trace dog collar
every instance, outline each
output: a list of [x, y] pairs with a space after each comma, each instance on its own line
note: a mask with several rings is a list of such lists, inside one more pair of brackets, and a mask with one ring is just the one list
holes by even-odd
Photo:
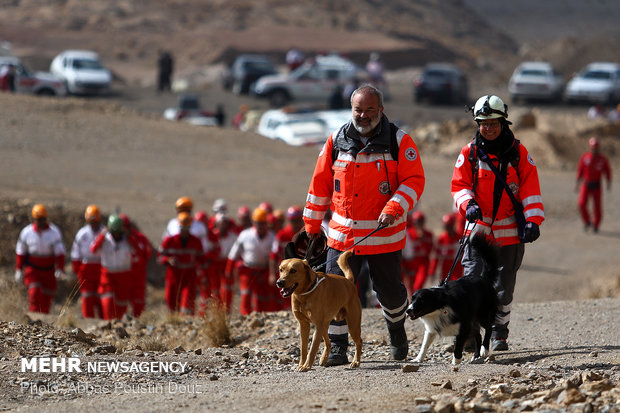
[[322, 277], [322, 278], [317, 277], [311, 289], [304, 293], [300, 294], [301, 295], [306, 295], [312, 293], [318, 286], [326, 277]]

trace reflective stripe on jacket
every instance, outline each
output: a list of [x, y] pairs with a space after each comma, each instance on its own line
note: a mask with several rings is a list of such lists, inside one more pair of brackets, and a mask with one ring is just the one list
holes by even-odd
[[[305, 230], [311, 234], [320, 232], [322, 220], [330, 206], [333, 212], [328, 231], [328, 245], [340, 251], [350, 248], [353, 244], [377, 228], [379, 216], [382, 212], [396, 217], [395, 224], [379, 231], [356, 246], [355, 254], [378, 254], [400, 250], [405, 246], [406, 214], [413, 207], [423, 192], [425, 181], [424, 173], [418, 150], [411, 137], [402, 130], [396, 130], [396, 141], [398, 145], [398, 161], [392, 158], [390, 151], [390, 124], [383, 115], [378, 134], [371, 138], [367, 145], [363, 148], [360, 140], [356, 136], [350, 122], [329, 137], [319, 155], [308, 193], [304, 214]], [[335, 141], [340, 142], [342, 138], [351, 146], [346, 149], [339, 145], [337, 159], [331, 160]]]
[[[512, 245], [520, 242], [518, 237], [517, 224], [514, 214], [514, 207], [509, 197], [503, 189], [496, 217], [493, 223], [493, 206], [495, 175], [486, 163], [475, 157], [478, 163], [477, 174], [478, 183], [474, 194], [473, 187], [473, 169], [469, 159], [472, 145], [468, 144], [461, 151], [456, 162], [451, 183], [451, 192], [456, 205], [461, 215], [465, 216], [467, 205], [470, 199], [474, 198], [480, 207], [483, 215], [483, 220], [478, 222], [475, 232], [480, 232], [490, 235], [501, 245]], [[530, 221], [540, 225], [544, 220], [544, 211], [537, 170], [534, 162], [524, 145], [520, 143], [518, 170], [510, 163], [507, 170], [506, 182], [511, 189], [516, 199], [522, 203], [526, 221]], [[488, 155], [496, 167], [498, 163], [498, 157], [492, 154]]]

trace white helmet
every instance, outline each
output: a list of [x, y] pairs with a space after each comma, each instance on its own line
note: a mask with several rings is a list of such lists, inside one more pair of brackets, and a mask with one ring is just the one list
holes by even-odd
[[227, 203], [225, 199], [219, 198], [215, 200], [212, 208], [213, 212], [221, 212], [226, 213], [227, 211]]
[[495, 95], [486, 95], [479, 98], [473, 108], [473, 116], [476, 121], [490, 119], [503, 118], [508, 124], [512, 123], [507, 121], [507, 105], [502, 100], [502, 99]]

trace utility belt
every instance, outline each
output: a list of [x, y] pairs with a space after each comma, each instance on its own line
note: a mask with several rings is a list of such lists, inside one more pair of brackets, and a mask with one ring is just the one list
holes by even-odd
[[599, 189], [600, 187], [600, 181], [594, 181], [590, 182], [585, 182], [585, 185], [587, 189], [592, 190]]

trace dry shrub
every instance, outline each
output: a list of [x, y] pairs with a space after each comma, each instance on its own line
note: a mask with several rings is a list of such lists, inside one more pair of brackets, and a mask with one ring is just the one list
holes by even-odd
[[77, 312], [81, 314], [81, 307], [76, 298], [79, 293], [80, 283], [74, 283], [71, 290], [67, 296], [58, 316], [53, 325], [57, 328], [73, 328], [77, 327], [77, 320], [75, 314]]
[[173, 348], [164, 337], [158, 335], [156, 336], [147, 336], [136, 338], [133, 344], [135, 348], [138, 348], [142, 351], [148, 352], [152, 351], [157, 352], [161, 352], [166, 351]]
[[228, 315], [224, 306], [215, 300], [208, 300], [206, 304], [206, 309], [202, 324], [200, 328], [201, 335], [205, 336], [210, 346], [214, 347], [218, 347], [231, 342], [231, 335], [228, 320]]
[[5, 277], [4, 279], [0, 279], [0, 296], [4, 297], [4, 299], [0, 300], [0, 320], [7, 321], [14, 321], [19, 323], [23, 323], [27, 322], [27, 316], [26, 314], [28, 307], [27, 291], [23, 285], [18, 285], [12, 280]]

